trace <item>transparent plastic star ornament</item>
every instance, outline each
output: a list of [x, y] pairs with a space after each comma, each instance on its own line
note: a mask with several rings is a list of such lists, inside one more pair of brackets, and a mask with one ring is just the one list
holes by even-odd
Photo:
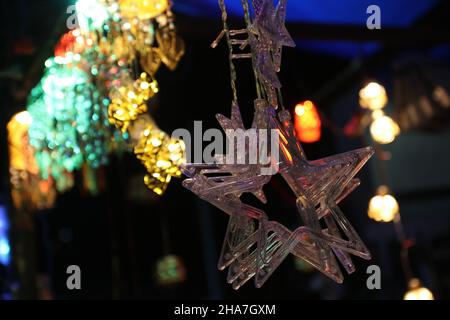
[[[338, 203], [354, 190], [361, 183], [355, 176], [374, 153], [371, 148], [364, 148], [312, 161], [308, 160], [296, 136], [289, 112], [283, 108], [280, 89], [281, 85], [277, 73], [280, 68], [282, 47], [295, 45], [284, 24], [286, 11], [286, 0], [279, 0], [275, 7], [273, 0], [241, 0], [245, 17], [245, 29], [229, 29], [224, 0], [219, 0], [224, 28], [212, 45], [216, 47], [222, 38], [226, 38], [229, 52], [233, 97], [231, 118], [218, 114], [217, 119], [230, 140], [243, 135], [248, 136], [253, 132], [260, 140], [247, 139], [242, 148], [230, 147], [225, 155], [217, 155], [214, 164], [185, 164], [181, 169], [188, 178], [182, 183], [186, 188], [223, 211], [230, 216], [218, 266], [222, 270], [228, 268], [227, 280], [235, 290], [254, 277], [256, 287], [261, 287], [290, 253], [302, 259], [338, 283], [344, 280], [338, 261], [348, 274], [356, 271], [350, 255], [355, 255], [364, 259], [370, 259], [370, 253], [355, 230], [339, 208]], [[276, 221], [271, 221], [263, 210], [247, 204], [240, 199], [243, 194], [250, 193], [257, 197], [263, 204], [267, 202], [263, 189], [275, 174], [280, 174], [296, 197], [297, 213], [303, 223], [292, 231]], [[237, 100], [236, 73], [234, 63], [235, 59], [250, 59], [254, 70], [257, 95], [254, 104], [254, 119], [251, 129], [245, 130]], [[255, 162], [249, 161], [255, 150], [259, 159]]]

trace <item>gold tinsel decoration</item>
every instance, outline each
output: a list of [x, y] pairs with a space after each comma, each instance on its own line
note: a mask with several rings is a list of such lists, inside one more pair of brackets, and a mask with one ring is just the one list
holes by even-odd
[[150, 78], [150, 76], [146, 73], [142, 73], [139, 79], [129, 84], [124, 85], [118, 88], [114, 88], [110, 93], [111, 103], [108, 109], [109, 117], [109, 121], [124, 133], [128, 130], [130, 124], [134, 121], [141, 115], [147, 112], [147, 101], [153, 97], [158, 91], [158, 85], [156, 81]]
[[147, 128], [143, 132], [139, 141], [134, 150], [137, 157], [143, 164], [146, 168], [148, 173], [144, 179], [146, 186], [157, 194], [162, 195], [165, 191], [172, 177], [180, 177], [182, 174], [179, 168], [185, 161], [184, 152], [185, 154], [185, 143], [181, 140], [172, 138], [153, 124], [149, 124]]
[[[119, 60], [124, 61], [132, 66], [129, 71], [140, 69], [144, 71], [136, 81], [120, 78], [118, 87], [111, 90], [109, 95], [111, 102], [108, 109], [110, 122], [124, 133], [130, 133], [134, 138], [135, 145], [134, 152], [148, 172], [144, 179], [146, 186], [158, 195], [163, 195], [172, 177], [181, 177], [181, 172], [178, 167], [185, 162], [185, 146], [182, 140], [173, 139], [167, 134], [156, 126], [151, 118], [147, 114], [147, 103], [158, 91], [158, 85], [154, 77], [162, 64], [171, 70], [175, 69], [185, 52], [185, 45], [183, 41], [177, 34], [171, 9], [171, 3], [167, 0], [122, 0], [118, 2], [121, 19], [121, 32], [101, 41], [103, 53], [110, 53]], [[142, 120], [143, 124], [137, 125], [138, 120]], [[112, 25], [109, 30], [117, 30]], [[127, 72], [130, 78], [131, 72]]]

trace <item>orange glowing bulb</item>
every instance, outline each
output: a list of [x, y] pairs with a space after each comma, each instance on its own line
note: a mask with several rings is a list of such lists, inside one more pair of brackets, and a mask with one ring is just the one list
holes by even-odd
[[297, 135], [298, 139], [302, 142], [307, 143], [313, 143], [319, 141], [321, 137], [321, 122], [319, 114], [316, 107], [312, 101], [307, 101], [298, 104], [295, 108], [295, 128]]

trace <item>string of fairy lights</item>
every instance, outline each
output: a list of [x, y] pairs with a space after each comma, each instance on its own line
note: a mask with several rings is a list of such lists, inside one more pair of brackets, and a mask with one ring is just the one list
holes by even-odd
[[420, 280], [414, 276], [410, 264], [408, 253], [413, 241], [406, 237], [401, 220], [400, 210], [398, 202], [391, 193], [388, 183], [387, 171], [385, 167], [385, 162], [389, 160], [382, 148], [382, 145], [392, 143], [400, 133], [400, 129], [397, 123], [383, 111], [388, 102], [388, 97], [385, 88], [380, 84], [376, 82], [369, 82], [359, 91], [360, 103], [360, 107], [369, 112], [372, 120], [370, 127], [370, 133], [375, 145], [375, 152], [379, 173], [382, 183], [377, 189], [376, 195], [371, 198], [368, 207], [368, 216], [372, 219], [378, 222], [394, 222], [396, 234], [401, 246], [401, 251], [400, 255], [403, 271], [408, 285], [408, 289], [403, 298], [406, 300], [433, 300], [434, 296], [430, 290], [422, 286]]
[[[400, 243], [401, 250], [400, 257], [402, 267], [408, 287], [403, 298], [407, 300], [431, 300], [435, 297], [430, 290], [422, 286], [421, 281], [413, 275], [409, 259], [409, 250], [414, 242], [405, 235], [401, 217], [399, 205], [389, 186], [389, 179], [386, 168], [386, 163], [390, 158], [381, 146], [393, 143], [400, 133], [400, 126], [384, 110], [388, 103], [388, 96], [385, 88], [376, 81], [370, 81], [359, 91], [359, 104], [364, 113], [359, 119], [358, 130], [368, 128], [374, 144], [378, 174], [382, 183], [376, 188], [376, 193], [370, 200], [368, 206], [368, 217], [377, 222], [385, 223], [394, 222], [396, 235]], [[322, 120], [326, 119], [327, 125], [337, 128], [323, 114], [319, 114], [318, 108], [313, 102], [308, 100], [297, 104], [294, 110], [295, 114], [295, 126], [298, 139], [305, 143], [313, 143], [319, 141], [321, 137]], [[306, 269], [302, 264], [300, 269]], [[339, 129], [339, 134], [343, 131]]]

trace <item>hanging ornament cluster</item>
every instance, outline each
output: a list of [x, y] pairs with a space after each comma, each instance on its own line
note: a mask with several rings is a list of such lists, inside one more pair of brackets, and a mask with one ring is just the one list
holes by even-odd
[[[252, 0], [250, 5], [248, 0], [241, 0], [245, 17], [245, 28], [230, 30], [224, 0], [218, 0], [222, 13], [223, 29], [213, 46], [217, 46], [220, 40], [225, 38], [228, 44], [233, 96], [231, 118], [220, 115], [216, 117], [227, 134], [239, 130], [245, 130], [240, 113], [237, 93], [235, 59], [249, 59], [252, 63], [257, 91], [257, 97], [254, 102], [255, 113], [251, 130], [256, 130], [260, 138], [277, 132], [278, 139], [259, 146], [257, 154], [267, 153], [267, 161], [260, 161], [256, 164], [236, 164], [225, 161], [228, 155], [217, 156], [215, 164], [186, 164], [183, 168], [183, 173], [189, 177], [182, 184], [201, 198], [221, 209], [230, 216], [225, 238], [219, 262], [219, 269], [229, 268], [227, 280], [235, 290], [254, 277], [256, 286], [260, 288], [290, 253], [304, 260], [337, 282], [343, 282], [343, 276], [337, 262], [338, 259], [349, 274], [356, 270], [349, 254], [369, 259], [371, 255], [337, 204], [359, 185], [359, 180], [354, 177], [374, 152], [370, 147], [314, 161], [307, 159], [297, 139], [290, 113], [284, 109], [281, 97], [281, 84], [277, 76], [281, 63], [282, 46], [295, 46], [285, 26], [286, 0], [279, 0], [276, 7], [273, 0]], [[271, 221], [263, 210], [242, 202], [241, 197], [244, 193], [252, 193], [263, 203], [267, 202], [262, 188], [271, 180], [273, 172], [281, 174], [296, 197], [297, 211], [305, 224], [292, 231], [276, 221]], [[237, 154], [238, 159], [248, 158], [251, 148], [248, 143], [243, 154]]]
[[160, 129], [153, 123], [149, 123], [143, 132], [139, 141], [134, 150], [137, 157], [143, 164], [149, 173], [145, 176], [144, 181], [148, 188], [157, 194], [162, 195], [165, 191], [172, 177], [181, 177], [180, 166], [185, 163], [185, 146], [182, 140], [172, 138]]
[[72, 172], [80, 169], [84, 163], [95, 169], [107, 163], [109, 150], [110, 130], [104, 102], [99, 92], [88, 74], [77, 65], [77, 55], [67, 55], [63, 58], [59, 57], [52, 58], [46, 61], [46, 69], [40, 83], [32, 90], [27, 107], [32, 119], [29, 130], [30, 142], [35, 150], [35, 156], [41, 175], [45, 179], [51, 177], [55, 180], [58, 191], [62, 192], [70, 188], [73, 184]]
[[52, 178], [42, 179], [39, 174], [39, 169], [35, 160], [35, 152], [29, 141], [28, 131], [32, 120], [31, 116], [26, 110], [13, 116], [7, 126], [8, 140], [10, 175], [13, 205], [16, 209], [23, 211], [32, 211], [36, 209], [43, 209], [52, 207], [56, 198], [56, 194]]
[[130, 78], [122, 82], [121, 86], [117, 88], [113, 88], [110, 93], [111, 102], [108, 108], [109, 118], [110, 122], [116, 125], [123, 132], [127, 132], [130, 124], [137, 120], [139, 116], [147, 112], [147, 103], [158, 91], [158, 86], [155, 80], [149, 81], [147, 73], [142, 73], [139, 79], [133, 82]]
[[[125, 148], [135, 148], [136, 156], [141, 160], [148, 172], [144, 180], [147, 186], [159, 195], [163, 194], [172, 177], [182, 176], [178, 166], [184, 162], [184, 143], [180, 140], [172, 139], [158, 127], [147, 113], [147, 104], [159, 91], [154, 75], [162, 64], [174, 70], [184, 53], [184, 42], [177, 36], [170, 1], [78, 0], [76, 4], [78, 28], [64, 34], [56, 46], [53, 57], [46, 60], [44, 75], [28, 98], [27, 110], [30, 120], [20, 133], [26, 133], [28, 137], [26, 144], [20, 145], [19, 133], [12, 137], [16, 145], [23, 149], [23, 157], [31, 157], [27, 174], [39, 177], [41, 186], [45, 183], [49, 194], [67, 191], [74, 186], [74, 171], [81, 170], [86, 188], [93, 193], [97, 192], [96, 171], [108, 162], [109, 152]], [[12, 164], [13, 179], [16, 191], [27, 186], [25, 177], [21, 180], [17, 178], [19, 170]], [[46, 206], [36, 204], [36, 194], [32, 194], [36, 208]], [[142, 119], [145, 123], [135, 127], [137, 119]]]
[[[170, 2], [166, 0], [143, 1], [139, 0], [116, 1], [112, 0], [95, 0], [96, 4], [85, 4], [81, 2], [79, 15], [83, 33], [88, 40], [92, 40], [93, 46], [99, 49], [90, 53], [96, 63], [92, 68], [99, 78], [106, 78], [104, 90], [109, 98], [108, 113], [110, 123], [120, 130], [124, 135], [133, 137], [132, 142], [136, 156], [142, 161], [148, 173], [144, 180], [149, 189], [161, 196], [172, 178], [182, 176], [177, 166], [184, 162], [184, 146], [181, 140], [170, 139], [168, 135], [159, 129], [147, 113], [147, 102], [160, 91], [154, 76], [162, 64], [172, 70], [176, 68], [185, 51], [184, 41], [177, 35]], [[106, 16], [93, 14], [92, 6], [105, 9]], [[148, 141], [155, 141], [156, 137], [160, 137], [160, 145], [155, 146]], [[146, 123], [135, 125], [139, 119]]]

